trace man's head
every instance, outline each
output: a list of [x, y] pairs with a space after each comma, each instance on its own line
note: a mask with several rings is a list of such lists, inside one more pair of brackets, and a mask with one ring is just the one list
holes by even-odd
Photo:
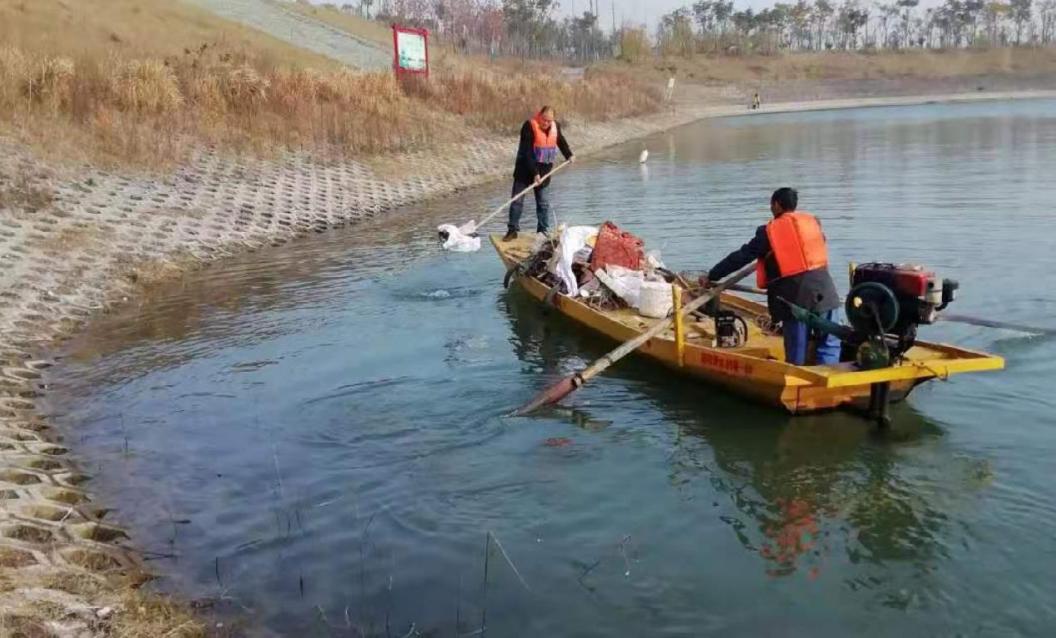
[[796, 211], [798, 204], [798, 194], [796, 190], [788, 187], [783, 187], [776, 190], [772, 195], [770, 204], [772, 213], [775, 218], [786, 212]]
[[550, 126], [553, 124], [555, 116], [553, 107], [547, 105], [541, 108], [537, 116], [541, 126], [545, 130], [549, 130]]

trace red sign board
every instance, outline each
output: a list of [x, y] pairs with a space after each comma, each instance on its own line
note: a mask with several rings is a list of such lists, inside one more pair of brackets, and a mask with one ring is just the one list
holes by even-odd
[[393, 65], [396, 75], [406, 74], [423, 75], [428, 77], [429, 69], [428, 30], [404, 27], [392, 24], [394, 52]]

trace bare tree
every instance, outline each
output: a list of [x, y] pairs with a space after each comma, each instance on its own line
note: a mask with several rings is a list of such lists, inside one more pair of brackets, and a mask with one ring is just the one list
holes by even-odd
[[911, 33], [910, 26], [911, 24], [912, 10], [919, 5], [919, 0], [898, 0], [897, 5], [903, 12], [902, 45], [907, 47], [911, 45]]
[[1049, 44], [1056, 40], [1056, 0], [1042, 0], [1038, 6], [1040, 22], [1040, 35], [1042, 43]]
[[1016, 45], [1020, 45], [1024, 27], [1032, 21], [1032, 0], [1010, 0], [1011, 12], [1011, 18], [1015, 26], [1015, 41]]
[[813, 41], [812, 32], [810, 27], [812, 11], [809, 3], [805, 0], [798, 0], [796, 4], [789, 9], [789, 26], [792, 31], [792, 38], [798, 48], [811, 48]]
[[869, 12], [858, 4], [857, 0], [848, 0], [840, 7], [837, 19], [841, 36], [841, 49], [856, 49], [858, 45], [858, 33], [869, 22]]
[[690, 9], [682, 8], [662, 16], [657, 28], [657, 41], [661, 52], [667, 55], [674, 55], [689, 56], [694, 54], [696, 41]]
[[811, 13], [811, 19], [816, 35], [813, 48], [819, 50], [823, 48], [831, 48], [831, 42], [827, 39], [829, 22], [835, 12], [833, 5], [827, 0], [816, 0]]

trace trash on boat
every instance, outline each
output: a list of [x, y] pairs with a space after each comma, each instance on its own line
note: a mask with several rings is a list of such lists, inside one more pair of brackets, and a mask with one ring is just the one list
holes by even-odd
[[561, 280], [568, 295], [578, 295], [579, 281], [573, 270], [573, 264], [577, 262], [584, 263], [593, 252], [592, 248], [598, 235], [598, 228], [591, 226], [573, 226], [560, 231], [557, 248], [551, 260], [549, 271]]
[[640, 301], [641, 289], [645, 281], [645, 272], [626, 268], [614, 265], [598, 271], [594, 275], [614, 294], [632, 308], [637, 308]]
[[640, 288], [639, 303], [637, 307], [641, 315], [652, 318], [665, 318], [673, 309], [672, 286], [668, 282], [652, 281], [643, 281]]
[[[610, 222], [599, 226], [560, 226], [549, 235], [538, 235], [532, 243], [531, 256], [522, 267], [520, 271], [539, 278], [563, 293], [609, 309], [632, 308], [649, 317], [665, 317], [671, 310], [671, 287], [657, 270], [664, 268], [658, 251], [644, 252], [644, 241]], [[645, 312], [639, 310], [641, 290], [645, 283], [659, 284], [663, 289], [654, 293]], [[658, 299], [662, 293], [667, 299]]]

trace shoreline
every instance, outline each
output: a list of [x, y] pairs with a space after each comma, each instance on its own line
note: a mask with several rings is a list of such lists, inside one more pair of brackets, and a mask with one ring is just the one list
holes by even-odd
[[[111, 614], [122, 614], [120, 602], [129, 586], [115, 584], [117, 575], [147, 572], [133, 542], [123, 545], [124, 531], [105, 522], [105, 513], [80, 486], [86, 479], [40, 408], [51, 389], [42, 385], [42, 372], [52, 364], [47, 357], [55, 343], [73, 336], [99, 313], [135, 300], [144, 285], [170, 279], [184, 271], [243, 250], [256, 250], [345, 225], [407, 205], [504, 178], [510, 173], [513, 138], [489, 137], [475, 144], [372, 159], [364, 162], [318, 163], [305, 154], [292, 154], [276, 160], [229, 157], [205, 150], [169, 175], [123, 174], [48, 166], [1, 139], [0, 178], [31, 174], [33, 182], [53, 192], [51, 204], [33, 213], [4, 210], [0, 217], [0, 427], [0, 575], [0, 614], [54, 630], [80, 635], [106, 635]], [[843, 98], [767, 104], [750, 112], [743, 98], [738, 104], [709, 104], [706, 87], [689, 86], [671, 110], [636, 119], [567, 126], [574, 150], [581, 156], [705, 119], [750, 115], [1025, 99], [1056, 99], [1056, 90], [973, 92], [910, 96]], [[83, 577], [99, 586], [91, 593], [61, 587], [62, 581]], [[66, 610], [60, 618], [41, 610]]]

